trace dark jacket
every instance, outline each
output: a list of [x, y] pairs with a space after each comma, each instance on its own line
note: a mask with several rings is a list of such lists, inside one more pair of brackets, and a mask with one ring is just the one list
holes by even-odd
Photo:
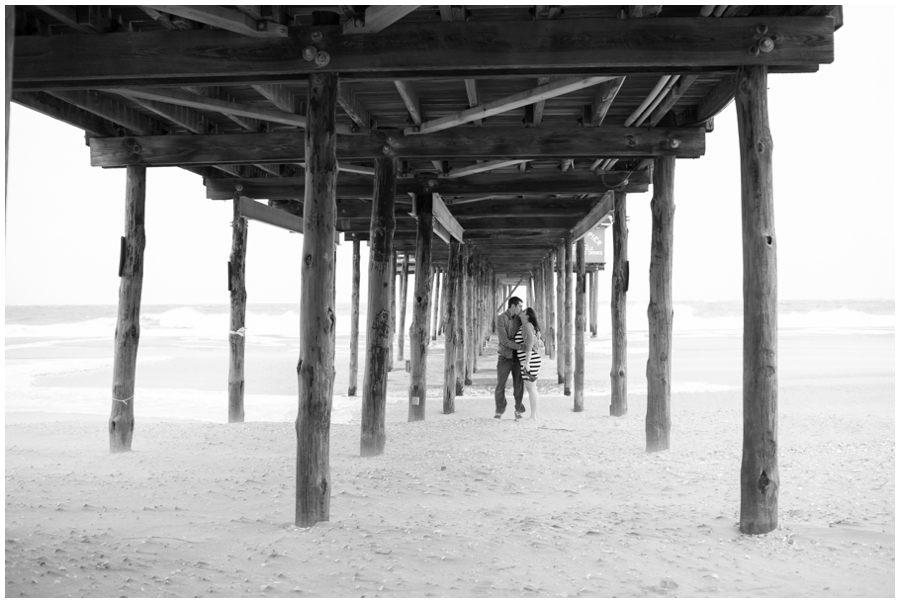
[[514, 338], [522, 323], [518, 316], [511, 316], [508, 310], [498, 316], [496, 323], [497, 334], [499, 343], [498, 348], [498, 354], [505, 358], [512, 359], [516, 358], [515, 350], [522, 349], [522, 345], [515, 342]]

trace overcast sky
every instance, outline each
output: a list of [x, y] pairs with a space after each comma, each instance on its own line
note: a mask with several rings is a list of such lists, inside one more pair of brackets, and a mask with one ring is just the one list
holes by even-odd
[[[845, 26], [836, 33], [835, 62], [812, 74], [769, 75], [769, 114], [774, 145], [774, 181], [779, 299], [894, 299], [895, 281], [896, 65], [894, 8], [845, 5]], [[119, 238], [124, 232], [125, 171], [92, 168], [82, 131], [13, 104], [9, 148], [5, 276], [6, 304], [117, 304]], [[734, 104], [715, 118], [715, 131], [707, 136], [706, 155], [698, 160], [678, 159], [675, 178], [674, 295], [676, 301], [741, 299], [742, 289], [739, 152]], [[143, 304], [228, 304], [226, 263], [230, 252], [231, 201], [207, 201], [200, 177], [176, 168], [148, 168]], [[249, 303], [293, 303], [299, 300], [301, 236], [251, 221], [248, 238], [247, 285]], [[648, 298], [651, 193], [628, 195], [630, 282], [629, 300], [644, 301]], [[339, 248], [338, 300], [349, 300], [352, 244], [342, 242]], [[609, 299], [610, 271], [601, 273], [600, 299]], [[363, 296], [368, 255], [363, 244]]]

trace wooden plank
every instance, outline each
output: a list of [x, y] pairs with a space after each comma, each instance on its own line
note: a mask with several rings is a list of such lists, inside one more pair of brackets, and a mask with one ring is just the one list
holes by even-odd
[[187, 107], [132, 97], [121, 91], [116, 91], [137, 104], [154, 113], [196, 134], [207, 134], [214, 133], [215, 129], [214, 125], [203, 115]]
[[778, 374], [777, 357], [778, 335], [777, 272], [777, 239], [775, 230], [772, 156], [773, 144], [767, 109], [767, 73], [764, 67], [738, 68], [737, 111], [741, 164], [741, 202], [742, 212], [744, 329], [743, 340], [743, 446], [741, 472], [740, 531], [746, 534], [764, 534], [778, 527], [778, 494], [781, 486], [778, 465]]
[[435, 222], [441, 226], [448, 234], [458, 241], [463, 242], [464, 230], [443, 201], [440, 194], [434, 193], [432, 208]]
[[358, 130], [366, 132], [376, 127], [376, 122], [364, 105], [346, 83], [339, 83], [338, 102], [347, 115], [353, 120]]
[[648, 307], [649, 337], [649, 357], [646, 370], [647, 382], [647, 406], [645, 426], [647, 453], [668, 450], [670, 436], [673, 301], [672, 294], [672, 266], [674, 202], [674, 159], [663, 158], [655, 160], [653, 175], [653, 198], [651, 202], [652, 225], [651, 230], [650, 299]]
[[596, 204], [593, 208], [572, 230], [570, 235], [573, 240], [580, 240], [593, 228], [601, 222], [614, 208], [614, 192], [608, 191], [604, 195]]
[[668, 113], [677, 101], [683, 96], [698, 77], [694, 75], [682, 74], [677, 83], [663, 100], [652, 112], [649, 119], [649, 125], [652, 127], [657, 125]]
[[240, 205], [240, 215], [246, 218], [254, 220], [293, 232], [303, 234], [303, 220], [302, 218], [282, 210], [276, 209], [255, 201], [252, 198], [242, 197]]
[[411, 83], [400, 80], [395, 80], [394, 84], [403, 101], [414, 124], [421, 125], [423, 122], [423, 115], [419, 99], [414, 87]]
[[[230, 94], [220, 87], [216, 86], [208, 87], [186, 87], [185, 91], [213, 99], [235, 104], [235, 98]], [[225, 117], [232, 121], [245, 130], [251, 132], [258, 132], [267, 129], [267, 125], [262, 123], [258, 118], [240, 115], [226, 112]]]
[[237, 191], [233, 200], [232, 245], [229, 260], [229, 289], [230, 311], [228, 391], [228, 423], [244, 422], [244, 386], [245, 328], [247, 294], [245, 283], [245, 272], [248, 225], [242, 214], [242, 207], [247, 200], [242, 198]]
[[545, 341], [547, 345], [547, 354], [552, 359], [556, 358], [557, 341], [556, 336], [556, 315], [557, 311], [556, 302], [556, 288], [554, 285], [554, 278], [556, 255], [556, 249], [551, 249], [545, 260], [545, 270], [547, 282], [547, 313], [545, 319]]
[[144, 135], [156, 135], [168, 133], [168, 129], [163, 123], [142, 114], [114, 100], [95, 91], [55, 91], [51, 94], [82, 109], [119, 125], [133, 132]]
[[[541, 173], [517, 174], [478, 174], [458, 179], [397, 179], [397, 195], [425, 192], [437, 192], [443, 196], [480, 194], [501, 195], [577, 194], [604, 193], [619, 186], [626, 179], [627, 172], [608, 173], [605, 181], [589, 172], [575, 172], [568, 174], [545, 175]], [[206, 180], [207, 198], [222, 200], [231, 198], [236, 184], [242, 184], [245, 195], [255, 199], [302, 199], [304, 195], [305, 179], [300, 177], [284, 177], [280, 178], [210, 178]], [[341, 198], [371, 199], [373, 195], [371, 177], [344, 174], [339, 177], [337, 195]], [[649, 180], [648, 172], [636, 172], [628, 176], [627, 192], [647, 192]]]
[[582, 412], [584, 408], [585, 340], [584, 342], [585, 323], [586, 291], [585, 254], [585, 244], [583, 238], [576, 241], [575, 248], [576, 261], [575, 266], [576, 278], [575, 301], [574, 344], [573, 389], [574, 412]]
[[360, 451], [362, 456], [382, 455], [385, 444], [385, 414], [387, 386], [390, 362], [392, 337], [390, 329], [392, 289], [395, 268], [392, 250], [395, 225], [394, 211], [397, 164], [395, 160], [385, 158], [376, 160], [375, 197], [372, 208], [369, 251], [366, 354], [362, 402]]
[[202, 25], [192, 20], [177, 16], [174, 16], [159, 12], [146, 6], [139, 7], [149, 16], [156, 21], [163, 25], [166, 29], [170, 31], [199, 29]]
[[[418, 77], [489, 77], [499, 75], [552, 73], [556, 76], [591, 73], [665, 73], [731, 69], [739, 65], [783, 66], [783, 70], [808, 70], [834, 59], [834, 20], [830, 17], [781, 17], [762, 16], [750, 18], [600, 19], [463, 23], [450, 22], [399, 24], [376, 36], [339, 35], [326, 27], [304, 27], [288, 38], [236, 37], [227, 31], [197, 30], [187, 36], [177, 30], [108, 36], [77, 34], [61, 36], [19, 36], [14, 67], [14, 90], [175, 85], [181, 86], [237, 83], [288, 82], [322, 69], [302, 58], [303, 48], [312, 45], [331, 54], [328, 68], [346, 77], [381, 77], [390, 80]], [[784, 36], [772, 52], [753, 55], [746, 50], [760, 23]], [[316, 31], [323, 35], [318, 43], [311, 38]], [[636, 47], [633, 40], [646, 41]]]
[[498, 160], [472, 164], [472, 165], [451, 169], [447, 176], [449, 178], [457, 178], [470, 175], [494, 170], [500, 168], [525, 163], [532, 160], [524, 159], [515, 159], [511, 160]]
[[590, 124], [593, 128], [601, 126], [607, 114], [610, 107], [625, 81], [625, 77], [621, 77], [599, 84], [595, 93], [592, 107]]
[[461, 265], [459, 260], [461, 243], [453, 238], [449, 243], [449, 258], [445, 281], [445, 313], [443, 322], [445, 326], [444, 365], [444, 377], [442, 403], [443, 414], [450, 414], [455, 412], [456, 383], [456, 376], [457, 323], [459, 319], [459, 309], [457, 288], [460, 282]]
[[[261, 95], [267, 99], [281, 111], [288, 113], [299, 113], [299, 99], [284, 86], [276, 84], [255, 84], [250, 86]], [[339, 83], [339, 91], [340, 89], [340, 81]]]
[[557, 305], [556, 312], [557, 322], [556, 331], [557, 339], [556, 343], [557, 351], [557, 370], [558, 384], [563, 384], [565, 380], [566, 345], [565, 332], [565, 324], [566, 274], [565, 270], [566, 262], [566, 248], [562, 240], [557, 244], [556, 255], [556, 278], [557, 286], [556, 291]]
[[[100, 117], [79, 107], [43, 92], [35, 92], [31, 93], [13, 93], [11, 98], [13, 102], [52, 118], [74, 126], [85, 131], [89, 136], [114, 137], [119, 133], [127, 133], [123, 127], [109, 120]], [[15, 36], [10, 36], [6, 40], [15, 39]], [[7, 128], [10, 121], [7, 119]]]
[[402, 364], [404, 360], [404, 350], [407, 337], [406, 328], [406, 311], [408, 292], [409, 263], [409, 254], [404, 252], [400, 276], [400, 284], [398, 313], [399, 323], [399, 327], [397, 331], [398, 355], [398, 359]]
[[[543, 157], [588, 158], [604, 155], [626, 158], [670, 155], [678, 157], [698, 157], [705, 154], [705, 128], [630, 128], [605, 126], [597, 128], [460, 128], [423, 136], [406, 136], [384, 132], [338, 138], [337, 155], [342, 161], [367, 160], [382, 156], [430, 159], [468, 158], [497, 159], [535, 159]], [[136, 161], [150, 166], [273, 163], [294, 163], [304, 161], [303, 134], [298, 131], [205, 135], [173, 135], [143, 138], [128, 137], [127, 145], [122, 139], [91, 139], [91, 165], [102, 167], [121, 167]]]
[[456, 396], [464, 395], [464, 390], [466, 371], [466, 362], [468, 343], [469, 339], [467, 335], [468, 323], [468, 308], [467, 299], [471, 293], [466, 275], [466, 268], [469, 256], [472, 251], [472, 246], [467, 243], [460, 246], [458, 280], [454, 304], [457, 308], [456, 332], [456, 355], [455, 359], [456, 365]]
[[392, 25], [419, 7], [418, 5], [380, 5], [366, 7], [364, 22], [360, 25], [356, 19], [345, 21], [343, 25], [343, 33], [352, 35], [361, 34], [377, 33]]
[[470, 246], [466, 264], [465, 280], [467, 293], [463, 300], [466, 307], [466, 328], [465, 332], [466, 342], [466, 349], [464, 363], [464, 385], [473, 385], [472, 379], [475, 371], [475, 350], [476, 310], [474, 301], [477, 294], [476, 277], [477, 251]]
[[595, 76], [584, 78], [575, 77], [563, 79], [540, 85], [534, 89], [511, 95], [458, 113], [422, 123], [403, 130], [406, 135], [431, 133], [451, 128], [480, 119], [503, 113], [548, 99], [563, 95], [613, 79], [608, 76]]
[[253, 19], [240, 11], [215, 5], [192, 6], [178, 5], [146, 5], [148, 8], [189, 19], [231, 32], [253, 37], [266, 38], [276, 37], [287, 38], [288, 30], [286, 26], [260, 19]]
[[589, 326], [591, 334], [591, 338], [596, 338], [598, 331], [598, 305], [599, 283], [599, 271], [593, 270], [588, 274], [590, 275], [589, 290], [590, 294], [589, 301]]
[[433, 302], [433, 323], [431, 333], [431, 340], [435, 342], [439, 333], [441, 322], [440, 317], [442, 305], [441, 304], [441, 271], [439, 266], [434, 275], [434, 293], [432, 298]]
[[335, 191], [337, 176], [335, 149], [335, 112], [338, 75], [322, 73], [309, 79], [309, 125], [306, 135], [307, 154], [312, 158], [307, 168], [306, 177], [310, 184], [304, 199], [304, 230], [301, 269], [301, 288], [300, 314], [303, 318], [300, 327], [300, 360], [297, 367], [299, 398], [296, 431], [297, 444], [296, 471], [295, 522], [300, 527], [308, 527], [329, 519], [331, 490], [329, 438], [334, 377], [334, 270], [335, 220], [336, 214]]
[[705, 124], [708, 120], [713, 118], [728, 106], [735, 97], [736, 76], [730, 75], [723, 78], [701, 101], [678, 116], [670, 120], [665, 120], [665, 123], [671, 123], [679, 127]]
[[134, 430], [135, 384], [137, 356], [140, 333], [140, 312], [143, 276], [144, 252], [146, 239], [145, 226], [146, 168], [142, 166], [129, 166], [126, 173], [125, 232], [118, 298], [117, 318], [114, 342], [114, 353], [112, 403], [108, 426], [110, 452], [126, 452], [131, 450]]
[[611, 332], [612, 348], [612, 364], [610, 372], [611, 396], [609, 411], [611, 416], [624, 416], [628, 411], [627, 398], [627, 315], [626, 310], [629, 275], [628, 270], [628, 238], [626, 193], [616, 192], [613, 226], [613, 257], [611, 310], [612, 328]]
[[574, 366], [573, 358], [574, 348], [573, 330], [574, 316], [574, 284], [573, 280], [574, 266], [574, 260], [573, 237], [567, 236], [563, 244], [566, 250], [563, 279], [565, 296], [564, 303], [565, 354], [564, 375], [564, 395], [568, 396], [572, 394]]
[[416, 214], [417, 236], [415, 259], [415, 276], [411, 327], [409, 335], [410, 339], [410, 380], [408, 392], [408, 422], [424, 420], [427, 395], [427, 369], [432, 282], [432, 252], [433, 230], [432, 195], [425, 194], [416, 197]]
[[353, 253], [352, 258], [351, 305], [350, 356], [348, 397], [356, 397], [358, 378], [359, 319], [360, 289], [360, 241], [357, 237], [352, 240]]

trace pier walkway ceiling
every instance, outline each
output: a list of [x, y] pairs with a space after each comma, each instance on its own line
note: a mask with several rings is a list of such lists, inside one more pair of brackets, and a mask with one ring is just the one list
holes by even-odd
[[[339, 166], [336, 227], [348, 238], [367, 239], [376, 157], [393, 157], [398, 164], [395, 249], [410, 252], [415, 246], [415, 221], [410, 215], [413, 195], [436, 193], [471, 242], [499, 272], [509, 273], [541, 258], [610, 205], [610, 191], [646, 192], [655, 156], [702, 157], [713, 119], [734, 97], [737, 66], [765, 65], [771, 73], [810, 72], [833, 60], [833, 33], [842, 23], [840, 6], [352, 6], [22, 6], [16, 7], [13, 101], [85, 130], [93, 166], [177, 166], [203, 176], [210, 199], [231, 199], [240, 184], [241, 194], [302, 215], [308, 75], [320, 72], [338, 72], [337, 151]], [[447, 262], [446, 245], [436, 236], [434, 262]]]

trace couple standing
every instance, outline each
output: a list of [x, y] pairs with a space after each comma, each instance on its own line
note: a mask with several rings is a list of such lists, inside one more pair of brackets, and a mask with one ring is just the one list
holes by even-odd
[[538, 419], [538, 398], [536, 382], [541, 359], [538, 349], [540, 345], [539, 326], [535, 312], [532, 308], [523, 309], [523, 301], [517, 297], [511, 297], [508, 303], [508, 309], [497, 317], [496, 328], [499, 342], [498, 347], [497, 384], [495, 391], [495, 419], [500, 419], [507, 406], [505, 391], [508, 376], [512, 373], [516, 420], [522, 419], [525, 408], [522, 402], [524, 388], [528, 391], [531, 414], [528, 419]]

